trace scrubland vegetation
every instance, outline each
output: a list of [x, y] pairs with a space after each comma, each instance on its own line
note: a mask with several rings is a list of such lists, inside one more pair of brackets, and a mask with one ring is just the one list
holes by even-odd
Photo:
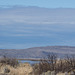
[[68, 56], [68, 55], [63, 59], [58, 59], [57, 55], [53, 54], [49, 54], [46, 58], [41, 59], [39, 63], [34, 64], [30, 65], [29, 63], [19, 63], [16, 59], [8, 58], [4, 57], [0, 59], [0, 75], [75, 75], [75, 56], [74, 55]]
[[[75, 75], [75, 56], [73, 55], [72, 56], [68, 56], [68, 55], [65, 58], [62, 59], [58, 59], [57, 55], [54, 54], [51, 54], [47, 56], [48, 57], [41, 60], [39, 64], [36, 64], [34, 65], [34, 73], [35, 73], [35, 75], [39, 75], [42, 74], [42, 75], [48, 75], [44, 73], [50, 72], [49, 74], [51, 74], [51, 72], [54, 72], [54, 74], [51, 75], [71, 75], [71, 73], [74, 73], [72, 75]], [[67, 74], [65, 74], [66, 72]], [[38, 74], [38, 73], [40, 73]]]
[[3, 58], [0, 59], [0, 75], [28, 75], [32, 74], [33, 70], [30, 64], [28, 63], [20, 63], [15, 59], [3, 57]]

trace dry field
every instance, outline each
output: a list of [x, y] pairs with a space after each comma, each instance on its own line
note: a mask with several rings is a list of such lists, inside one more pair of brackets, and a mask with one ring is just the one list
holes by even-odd
[[61, 60], [62, 59], [58, 60], [57, 59], [56, 55], [52, 54], [54, 55], [49, 55], [48, 58], [48, 60], [40, 60], [40, 63], [31, 65], [28, 63], [19, 63], [17, 60], [17, 59], [8, 58], [4, 57], [0, 59], [0, 75], [75, 75], [75, 57], [67, 57], [67, 59]]

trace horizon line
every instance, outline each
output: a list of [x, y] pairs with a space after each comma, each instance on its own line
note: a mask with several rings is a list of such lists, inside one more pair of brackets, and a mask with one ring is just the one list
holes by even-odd
[[[75, 46], [63, 45], [53, 45], [51, 46], [36, 46], [32, 47], [24, 48], [23, 49], [35, 48], [36, 48], [39, 47], [37, 48], [42, 47], [75, 47]], [[5, 48], [0, 48], [1, 49], [7, 49]], [[14, 48], [10, 48], [13, 50], [14, 50]], [[15, 50], [17, 50], [16, 48]], [[18, 50], [20, 50], [19, 48]], [[21, 49], [22, 49], [22, 48], [21, 47]]]

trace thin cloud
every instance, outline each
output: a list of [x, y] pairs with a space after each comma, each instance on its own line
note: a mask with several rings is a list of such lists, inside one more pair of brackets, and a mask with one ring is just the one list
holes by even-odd
[[0, 25], [3, 24], [4, 25], [8, 24], [12, 24], [14, 22], [20, 23], [35, 24], [75, 24], [75, 19], [74, 12], [75, 14], [75, 9], [66, 9], [66, 11], [63, 7], [63, 9], [46, 9], [42, 8], [34, 9], [36, 8], [27, 7], [23, 8], [25, 7], [21, 8], [19, 7], [15, 9], [15, 6], [14, 8], [10, 8], [9, 10], [9, 8], [5, 10], [0, 13]]
[[[8, 44], [7, 47], [10, 43], [11, 45], [11, 47], [15, 45], [12, 45], [13, 41], [15, 44], [16, 42], [20, 41], [20, 42], [25, 40], [29, 40], [27, 44], [32, 43], [34, 42], [35, 43], [31, 45], [33, 45], [37, 43], [36, 40], [39, 40], [39, 44], [38, 46], [40, 45], [40, 41], [42, 45], [47, 45], [51, 44], [58, 45], [69, 45], [74, 44], [74, 39], [72, 38], [75, 38], [74, 34], [75, 32], [75, 9], [63, 9], [65, 8], [57, 9], [50, 9], [42, 8], [26, 7], [15, 7], [11, 8], [7, 8], [3, 9], [5, 8], [0, 9], [0, 40], [1, 40], [0, 42], [4, 44], [6, 42], [8, 42]], [[28, 37], [25, 39], [20, 39], [20, 37], [23, 38]], [[18, 43], [17, 46], [14, 47], [17, 48], [19, 46]], [[16, 41], [17, 39], [18, 37], [19, 39], [20, 40]], [[71, 42], [71, 44], [69, 40], [70, 40], [73, 39]], [[26, 41], [25, 45], [27, 43]], [[21, 47], [23, 45], [22, 43]], [[4, 47], [6, 47], [5, 44]], [[10, 40], [13, 39], [12, 41]], [[0, 47], [1, 48], [4, 46]], [[9, 42], [7, 41], [11, 41]]]

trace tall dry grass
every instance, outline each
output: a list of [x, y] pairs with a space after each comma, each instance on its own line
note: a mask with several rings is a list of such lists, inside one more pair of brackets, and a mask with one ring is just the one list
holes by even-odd
[[[12, 66], [8, 65], [2, 65], [0, 68], [0, 74], [4, 74], [13, 75], [27, 75], [31, 74], [32, 75], [33, 71], [32, 67], [30, 67], [32, 66], [27, 63], [23, 63], [25, 64], [19, 64], [16, 68]], [[9, 70], [9, 72], [7, 72], [6, 74], [5, 69]], [[23, 67], [23, 65], [24, 65], [24, 66]]]
[[0, 74], [2, 74], [7, 75], [5, 74], [10, 75], [32, 75], [33, 74], [33, 70], [32, 66], [28, 63], [18, 63], [16, 59], [6, 58], [1, 58], [0, 61]]

